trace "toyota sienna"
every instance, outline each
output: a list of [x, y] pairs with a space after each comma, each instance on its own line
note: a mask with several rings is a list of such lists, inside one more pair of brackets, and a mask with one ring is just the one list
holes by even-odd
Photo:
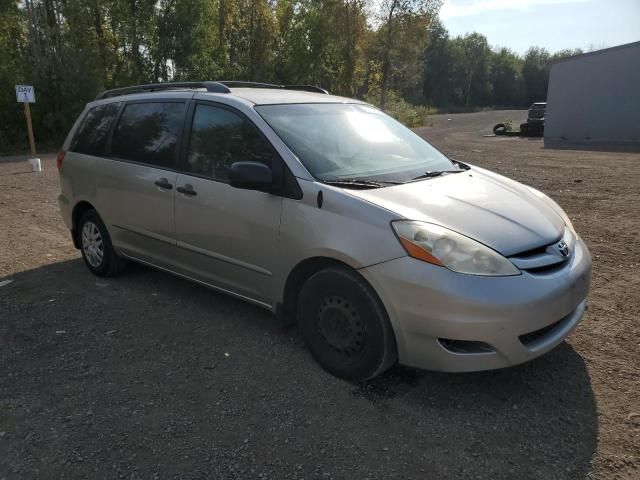
[[554, 348], [573, 330], [585, 312], [591, 272], [591, 255], [566, 214], [553, 200], [539, 191], [489, 171], [448, 158], [416, 134], [377, 109], [361, 101], [333, 96], [318, 87], [269, 85], [238, 82], [191, 82], [143, 85], [108, 91], [87, 105], [70, 132], [57, 159], [61, 185], [59, 200], [62, 216], [90, 271], [102, 277], [117, 274], [129, 260], [149, 265], [267, 308], [283, 319], [296, 322], [311, 353], [325, 371], [356, 382], [375, 377], [396, 362], [413, 367], [454, 372], [493, 369], [524, 363]]

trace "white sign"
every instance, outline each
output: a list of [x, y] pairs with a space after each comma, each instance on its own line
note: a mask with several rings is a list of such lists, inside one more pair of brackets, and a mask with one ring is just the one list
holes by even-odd
[[35, 103], [35, 90], [33, 86], [27, 85], [16, 85], [15, 88], [16, 92], [17, 102], [21, 103], [26, 102], [31, 103]]

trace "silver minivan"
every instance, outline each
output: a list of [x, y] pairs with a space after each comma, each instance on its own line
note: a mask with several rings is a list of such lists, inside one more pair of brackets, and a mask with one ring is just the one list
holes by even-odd
[[70, 132], [57, 159], [61, 185], [59, 203], [64, 220], [89, 269], [98, 276], [115, 275], [130, 261], [153, 266], [269, 309], [287, 322], [296, 322], [312, 355], [325, 370], [345, 379], [360, 381], [376, 376], [396, 363], [439, 371], [472, 371], [505, 367], [531, 360], [560, 344], [585, 313], [591, 273], [591, 256], [564, 211], [545, 194], [489, 171], [449, 159], [416, 134], [377, 109], [360, 101], [333, 96], [316, 87], [267, 85], [238, 82], [189, 82], [143, 85], [108, 91], [87, 105]]

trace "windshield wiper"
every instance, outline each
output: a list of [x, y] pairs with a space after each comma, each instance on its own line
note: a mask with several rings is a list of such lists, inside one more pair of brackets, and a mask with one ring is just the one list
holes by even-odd
[[444, 174], [452, 173], [460, 173], [466, 171], [462, 169], [458, 170], [454, 170], [432, 171], [428, 171], [423, 174], [413, 178], [408, 182], [428, 178], [432, 178], [440, 176]]
[[352, 178], [345, 178], [343, 179], [337, 179], [323, 180], [323, 183], [330, 185], [333, 185], [341, 187], [362, 188], [360, 189], [373, 188], [379, 188], [383, 187], [387, 185], [397, 185], [403, 182], [387, 181], [377, 181], [364, 179]]

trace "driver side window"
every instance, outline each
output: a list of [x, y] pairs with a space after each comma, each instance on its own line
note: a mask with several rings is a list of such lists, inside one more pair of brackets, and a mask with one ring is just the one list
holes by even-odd
[[274, 159], [276, 155], [272, 147], [262, 136], [254, 125], [239, 115], [226, 109], [212, 106], [199, 104], [195, 109], [189, 145], [188, 160], [188, 170], [194, 173], [207, 176], [219, 181], [228, 182], [228, 172], [231, 165], [239, 161], [259, 161], [273, 168]]

